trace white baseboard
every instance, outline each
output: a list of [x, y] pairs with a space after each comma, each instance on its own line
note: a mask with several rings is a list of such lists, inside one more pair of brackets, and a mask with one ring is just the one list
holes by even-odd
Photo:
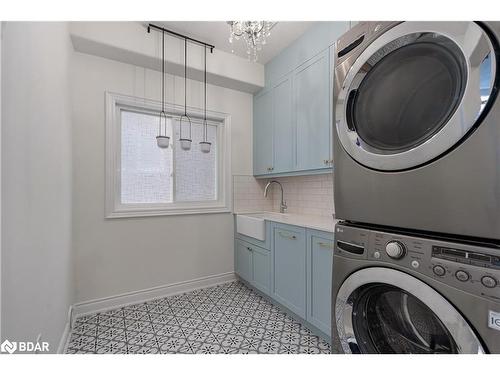
[[222, 274], [214, 275], [176, 283], [141, 290], [117, 295], [88, 301], [78, 303], [74, 304], [72, 309], [71, 326], [77, 317], [94, 313], [101, 312], [133, 304], [144, 302], [148, 300], [184, 293], [195, 290], [235, 281], [236, 277], [234, 272], [228, 272]]

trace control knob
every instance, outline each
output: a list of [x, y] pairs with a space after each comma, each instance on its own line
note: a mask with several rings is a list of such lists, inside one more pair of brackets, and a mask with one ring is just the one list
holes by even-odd
[[433, 271], [436, 275], [441, 277], [445, 275], [446, 271], [444, 267], [440, 265], [437, 265], [433, 267]]
[[463, 282], [469, 281], [468, 280], [470, 279], [470, 275], [465, 271], [460, 270], [455, 273], [456, 278], [460, 281]]
[[385, 249], [388, 256], [393, 259], [400, 259], [404, 257], [406, 253], [406, 250], [403, 244], [399, 242], [395, 241], [392, 241], [388, 242]]
[[494, 277], [488, 276], [484, 276], [481, 278], [481, 282], [483, 285], [484, 286], [488, 288], [492, 288], [496, 287], [498, 282], [497, 281]]

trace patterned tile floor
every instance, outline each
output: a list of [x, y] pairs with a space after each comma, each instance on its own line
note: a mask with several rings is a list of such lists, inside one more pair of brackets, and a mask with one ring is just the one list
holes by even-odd
[[174, 296], [158, 299], [105, 312], [81, 317], [75, 322], [66, 353], [201, 353], [205, 354], [214, 353], [308, 353], [330, 353], [330, 345], [275, 306], [240, 282], [236, 281], [231, 283]]

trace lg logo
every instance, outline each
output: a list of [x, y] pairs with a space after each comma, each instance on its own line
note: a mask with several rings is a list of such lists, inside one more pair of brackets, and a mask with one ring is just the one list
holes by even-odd
[[488, 327], [500, 331], [500, 314], [499, 312], [491, 311], [490, 309], [489, 314]]

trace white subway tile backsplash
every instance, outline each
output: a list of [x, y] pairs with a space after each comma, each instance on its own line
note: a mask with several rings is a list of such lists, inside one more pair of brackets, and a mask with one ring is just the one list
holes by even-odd
[[[304, 176], [282, 177], [272, 179], [279, 181], [283, 185], [284, 197], [288, 207], [287, 212], [292, 213], [309, 215], [330, 216], [335, 212], [334, 208], [333, 187], [333, 174]], [[264, 198], [264, 189], [269, 179], [256, 179], [252, 176], [244, 175], [233, 175], [233, 202], [234, 212], [251, 211], [279, 211], [280, 199], [281, 193], [278, 186], [274, 185], [268, 198]]]
[[264, 189], [267, 182], [266, 180], [256, 180], [253, 176], [245, 175], [233, 175], [233, 212], [266, 211], [273, 211], [273, 206], [272, 191], [268, 198], [264, 197]]

